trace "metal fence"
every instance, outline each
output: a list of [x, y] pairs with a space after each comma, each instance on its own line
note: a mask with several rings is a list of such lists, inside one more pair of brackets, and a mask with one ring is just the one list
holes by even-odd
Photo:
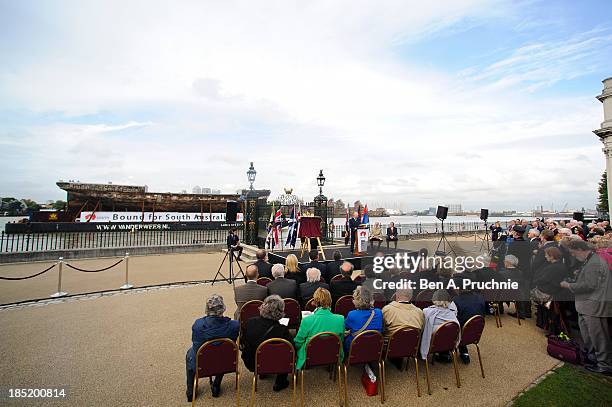
[[[395, 226], [398, 231], [398, 237], [401, 239], [422, 238], [431, 235], [442, 233], [442, 224], [437, 222], [435, 223], [420, 223], [404, 224], [396, 223]], [[444, 229], [445, 233], [468, 233], [483, 232], [486, 230], [483, 222], [473, 221], [475, 222], [444, 222]], [[344, 224], [342, 225], [334, 225], [333, 232], [333, 238], [338, 239], [342, 238], [342, 234], [346, 230]], [[381, 223], [381, 227], [383, 236], [386, 236], [386, 230], [389, 225]], [[370, 229], [373, 225], [370, 222]]]
[[[143, 230], [132, 232], [65, 232], [43, 233], [13, 234], [0, 233], [0, 253], [27, 252], [35, 252], [59, 250], [70, 250], [112, 248], [123, 248], [185, 245], [226, 244], [228, 230], [195, 230], [177, 231]], [[238, 228], [238, 234], [242, 240], [242, 230]]]

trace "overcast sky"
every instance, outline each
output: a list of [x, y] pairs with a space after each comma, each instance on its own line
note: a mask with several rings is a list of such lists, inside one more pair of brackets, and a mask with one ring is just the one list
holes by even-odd
[[603, 120], [603, 108], [594, 97], [601, 92], [603, 79], [612, 75], [612, 26], [609, 19], [612, 7], [608, 1], [320, 1], [22, 1], [0, 0], [0, 196], [28, 197], [40, 201], [65, 198], [55, 184], [58, 179], [146, 185], [153, 191], [178, 191], [198, 185], [232, 192], [247, 185], [246, 170], [252, 160], [258, 172], [255, 187], [271, 189], [275, 197], [286, 187], [294, 187], [294, 193], [309, 200], [318, 193], [315, 178], [321, 168], [326, 176], [325, 194], [348, 201], [403, 203], [404, 208], [415, 209], [447, 203], [462, 203], [466, 208], [529, 209], [539, 205], [574, 208], [595, 206], [597, 184], [605, 166], [601, 143], [592, 132]]

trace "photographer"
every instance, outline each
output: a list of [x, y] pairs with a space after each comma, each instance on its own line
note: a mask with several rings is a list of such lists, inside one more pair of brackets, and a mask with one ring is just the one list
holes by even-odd
[[238, 252], [238, 254], [236, 258], [237, 261], [241, 261], [241, 256], [243, 249], [244, 248], [240, 245], [240, 241], [236, 228], [231, 228], [227, 237], [227, 249], [233, 252]]

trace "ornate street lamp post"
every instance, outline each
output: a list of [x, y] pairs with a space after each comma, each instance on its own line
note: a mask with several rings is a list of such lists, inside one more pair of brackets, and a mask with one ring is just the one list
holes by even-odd
[[322, 239], [327, 242], [328, 238], [327, 211], [327, 198], [323, 194], [322, 189], [325, 183], [326, 179], [323, 174], [323, 170], [321, 169], [317, 178], [316, 177], [317, 184], [319, 188], [319, 195], [314, 198], [315, 211], [315, 215], [320, 217], [322, 221], [321, 226]]
[[250, 188], [246, 195], [245, 216], [245, 221], [244, 225], [245, 231], [245, 236], [244, 240], [246, 244], [253, 245], [257, 245], [257, 196], [254, 190], [253, 185], [257, 174], [252, 161], [247, 172], [247, 177], [250, 184]]
[[250, 191], [253, 191], [253, 184], [255, 180], [256, 176], [256, 172], [257, 173], [253, 165], [253, 161], [252, 163], [251, 161], [249, 171], [248, 169], [247, 174], [248, 180], [250, 184]]

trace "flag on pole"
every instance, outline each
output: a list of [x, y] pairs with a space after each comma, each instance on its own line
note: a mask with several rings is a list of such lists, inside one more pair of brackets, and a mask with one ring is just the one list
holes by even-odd
[[275, 245], [279, 245], [279, 236], [278, 238], [279, 231], [282, 226], [282, 222], [281, 211], [280, 206], [274, 217], [274, 239]]
[[361, 221], [362, 224], [369, 224], [369, 218], [368, 214], [367, 203], [364, 208], [364, 209]]
[[274, 204], [272, 207], [272, 211], [271, 211], [269, 223], [267, 228], [267, 232], [266, 243], [268, 249], [273, 249], [274, 247], [273, 234], [273, 227], [275, 211], [274, 210]]
[[297, 241], [297, 237], [299, 234], [300, 223], [301, 215], [301, 204], [299, 204], [296, 216], [296, 226], [293, 233], [291, 243], [291, 244], [294, 249]]
[[[293, 206], [290, 215], [288, 222], [288, 230], [287, 239], [285, 243], [286, 247], [292, 244], [292, 241], [294, 232], [297, 228], [297, 223], [295, 206]], [[294, 243], [293, 246], [295, 246]]]

